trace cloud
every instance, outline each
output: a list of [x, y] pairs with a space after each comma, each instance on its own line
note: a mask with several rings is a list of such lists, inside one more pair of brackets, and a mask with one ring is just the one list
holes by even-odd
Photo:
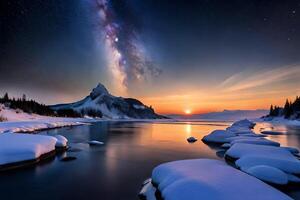
[[254, 74], [250, 75], [245, 73], [239, 73], [235, 74], [224, 81], [220, 84], [220, 87], [225, 88], [225, 91], [230, 92], [236, 91], [247, 90], [265, 86], [282, 82], [293, 79], [294, 78], [300, 77], [300, 65], [295, 65], [297, 66], [287, 66], [279, 68], [269, 70], [259, 71]]

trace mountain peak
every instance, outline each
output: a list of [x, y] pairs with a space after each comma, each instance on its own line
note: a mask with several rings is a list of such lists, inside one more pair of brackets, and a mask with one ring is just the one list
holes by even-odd
[[99, 83], [98, 84], [95, 88], [94, 88], [90, 94], [90, 96], [93, 100], [94, 99], [99, 96], [104, 94], [107, 95], [110, 93], [108, 91], [103, 84]]

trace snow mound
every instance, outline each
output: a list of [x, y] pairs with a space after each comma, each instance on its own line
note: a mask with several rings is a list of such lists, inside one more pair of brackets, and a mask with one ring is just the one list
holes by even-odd
[[[256, 199], [257, 200], [275, 200], [292, 199], [279, 191], [253, 177], [242, 172], [227, 165], [221, 161], [206, 159], [196, 159], [194, 160], [184, 160], [171, 162], [159, 165], [153, 170], [152, 177], [152, 182], [159, 187], [158, 188], [164, 200], [197, 200], [202, 199], [219, 200], [223, 199], [240, 200], [242, 196], [244, 200]], [[153, 187], [147, 186], [151, 194], [151, 190], [153, 194]], [[147, 191], [143, 191], [143, 194], [147, 195]]]
[[265, 165], [277, 168], [287, 173], [300, 174], [300, 161], [294, 157], [287, 156], [285, 157], [281, 157], [277, 158], [276, 156], [268, 157], [264, 155], [251, 155], [247, 156], [244, 156], [236, 161], [236, 165], [242, 169], [246, 170], [248, 168], [255, 166], [261, 165]]
[[280, 170], [276, 168], [264, 165], [256, 165], [258, 166], [251, 167], [244, 171], [247, 173], [259, 179], [267, 182], [276, 184], [281, 185], [286, 185], [288, 182], [288, 178], [287, 174]]
[[248, 168], [260, 165], [264, 165], [277, 168], [287, 173], [292, 174], [300, 174], [300, 162], [291, 152], [284, 148], [280, 147], [260, 145], [250, 144], [236, 143], [229, 148], [225, 154], [225, 155], [238, 160], [234, 163], [245, 172]]
[[[245, 120], [241, 120], [234, 123], [229, 127], [225, 130], [216, 130], [207, 135], [203, 137], [202, 141], [209, 143], [221, 143], [219, 144], [228, 143], [253, 143], [269, 145], [280, 146], [280, 144], [272, 141], [271, 140], [263, 139], [265, 136], [254, 133], [251, 129], [256, 125], [252, 122], [246, 119]], [[232, 141], [236, 140], [236, 142]]]
[[234, 137], [237, 135], [229, 131], [223, 130], [215, 130], [213, 131], [208, 135], [205, 136], [201, 139], [205, 142], [212, 143], [222, 143], [220, 144], [228, 142], [228, 138], [233, 137]]
[[54, 136], [57, 140], [55, 147], [62, 148], [67, 146], [67, 142], [68, 142], [67, 138], [63, 137], [65, 136], [60, 135], [56, 135]]
[[231, 146], [237, 143], [253, 144], [260, 145], [279, 146], [280, 146], [280, 143], [273, 141], [263, 138], [252, 137], [248, 138], [240, 138], [240, 140], [237, 136], [236, 139], [235, 139], [230, 142]]
[[255, 124], [256, 125], [255, 123], [250, 121], [251, 120], [245, 119], [244, 120], [240, 120], [235, 122], [230, 126], [235, 127], [246, 127], [251, 129], [254, 128]]
[[57, 140], [55, 137], [41, 135], [23, 134], [7, 133], [3, 133], [5, 134], [0, 134], [0, 165], [9, 164], [24, 161], [33, 160], [38, 158], [42, 155], [50, 152], [55, 150], [55, 147]]

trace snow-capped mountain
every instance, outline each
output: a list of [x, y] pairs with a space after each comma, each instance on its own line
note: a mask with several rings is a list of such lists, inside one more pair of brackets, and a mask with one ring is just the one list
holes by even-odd
[[137, 99], [129, 98], [118, 97], [111, 95], [105, 87], [105, 86], [100, 83], [94, 88], [90, 94], [82, 100], [74, 103], [54, 105], [50, 107], [54, 110], [66, 110], [71, 109], [83, 115], [96, 117], [100, 117], [112, 119], [128, 119], [132, 118], [137, 119], [155, 119], [166, 118], [163, 116], [159, 115], [154, 112], [153, 108], [145, 105]]

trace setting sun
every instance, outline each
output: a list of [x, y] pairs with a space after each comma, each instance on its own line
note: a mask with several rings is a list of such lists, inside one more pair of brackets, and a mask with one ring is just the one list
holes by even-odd
[[185, 111], [184, 109], [185, 114], [188, 114], [186, 115], [191, 114], [191, 110], [190, 109], [186, 109]]

